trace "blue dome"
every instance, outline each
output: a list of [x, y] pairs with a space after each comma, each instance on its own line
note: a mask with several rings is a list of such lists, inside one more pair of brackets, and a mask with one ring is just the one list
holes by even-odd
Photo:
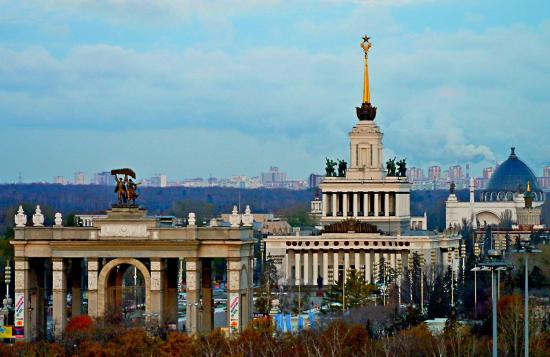
[[514, 147], [512, 147], [510, 156], [498, 167], [491, 177], [487, 187], [487, 191], [512, 192], [519, 192], [525, 190], [527, 186], [527, 182], [530, 182], [531, 191], [539, 191], [536, 177], [531, 169], [522, 161], [516, 156]]

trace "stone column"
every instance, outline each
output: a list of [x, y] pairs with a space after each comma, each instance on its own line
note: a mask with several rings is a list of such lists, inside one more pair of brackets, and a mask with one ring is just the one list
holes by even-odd
[[324, 217], [328, 215], [328, 211], [329, 207], [328, 197], [329, 197], [327, 193], [323, 193], [322, 196], [322, 217]]
[[203, 333], [209, 333], [213, 328], [213, 319], [214, 319], [212, 286], [211, 282], [212, 278], [212, 262], [210, 258], [201, 258], [202, 270], [202, 277], [201, 281], [202, 295], [202, 311], [200, 331]]
[[323, 285], [325, 286], [329, 284], [328, 277], [328, 251], [323, 251]]
[[66, 273], [63, 258], [52, 258], [53, 267], [52, 280], [53, 302], [53, 313], [54, 333], [56, 337], [61, 337], [67, 322], [67, 288]]
[[344, 281], [347, 280], [348, 272], [348, 271], [350, 267], [350, 254], [348, 250], [347, 249], [344, 253]]
[[319, 265], [318, 256], [318, 251], [315, 251], [313, 252], [312, 261], [313, 268], [312, 273], [313, 273], [312, 278], [312, 285], [316, 285], [317, 284], [318, 274], [318, 263]]
[[380, 193], [376, 193], [375, 191], [374, 196], [374, 216], [378, 216], [379, 210], [379, 197]]
[[368, 192], [363, 194], [364, 198], [363, 203], [363, 212], [364, 216], [368, 216], [369, 208], [369, 194]]
[[338, 278], [339, 270], [339, 254], [338, 250], [334, 250], [333, 255], [333, 281], [330, 283], [334, 283]]
[[358, 211], [359, 203], [358, 201], [359, 197], [358, 193], [353, 193], [353, 215], [354, 217], [358, 217]]
[[369, 251], [365, 251], [364, 255], [365, 265], [365, 279], [367, 283], [371, 283], [372, 282], [371, 273], [371, 264], [370, 253]]
[[303, 256], [303, 265], [304, 269], [303, 284], [301, 285], [309, 285], [309, 252], [306, 250], [305, 249]]
[[151, 258], [150, 264], [151, 268], [151, 288], [150, 296], [152, 319], [153, 322], [158, 321], [159, 324], [163, 324], [164, 320], [163, 308], [163, 296], [164, 286], [165, 282], [163, 280], [164, 262], [159, 258]]
[[199, 267], [200, 260], [196, 258], [187, 258], [186, 263], [186, 281], [187, 287], [186, 326], [186, 331], [191, 334], [198, 332], [199, 322], [198, 315], [199, 315], [200, 275], [200, 265]]
[[359, 250], [356, 250], [354, 256], [354, 261], [355, 271], [360, 271], [361, 269], [361, 259], [360, 257], [361, 255]]
[[88, 285], [87, 289], [88, 311], [88, 315], [93, 318], [98, 318], [98, 300], [98, 270], [99, 266], [97, 258], [87, 258], [87, 265]]
[[[26, 341], [30, 341], [37, 333], [35, 326], [31, 326], [30, 316], [28, 308], [28, 305], [30, 301], [29, 286], [29, 264], [25, 257], [15, 257], [14, 268], [15, 266], [14, 274], [15, 296], [14, 302], [15, 310], [14, 323], [15, 327], [24, 327], [24, 337]], [[22, 307], [19, 310], [18, 307]]]
[[344, 192], [342, 193], [343, 197], [342, 211], [343, 217], [347, 217], [348, 211], [348, 193], [346, 192]]
[[81, 263], [81, 259], [77, 258], [72, 258], [72, 280], [71, 289], [72, 295], [71, 314], [71, 318], [81, 315], [81, 278], [82, 274]]
[[384, 194], [384, 214], [385, 216], [389, 216], [390, 206], [389, 193], [387, 192], [385, 193]]
[[338, 208], [338, 193], [334, 192], [331, 194], [332, 198], [332, 215], [333, 217], [337, 216]]
[[286, 272], [285, 270], [286, 285], [290, 285], [290, 281], [292, 277], [291, 274], [291, 270], [292, 266], [291, 261], [292, 250], [288, 249], [286, 255], [285, 260], [286, 258], [286, 268], [285, 266]]
[[300, 285], [302, 284], [301, 273], [301, 252], [297, 250], [296, 252], [295, 250], [295, 285]]
[[376, 282], [378, 279], [377, 273], [378, 274], [380, 270], [380, 258], [381, 254], [380, 252], [375, 250], [374, 253], [374, 258], [373, 277], [373, 282]]

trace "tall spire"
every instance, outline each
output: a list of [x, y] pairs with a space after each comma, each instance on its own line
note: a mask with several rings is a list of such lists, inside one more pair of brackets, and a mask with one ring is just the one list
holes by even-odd
[[370, 38], [368, 36], [364, 36], [363, 41], [360, 45], [361, 47], [364, 51], [364, 71], [363, 94], [363, 98], [362, 103], [371, 103], [370, 98], [369, 76], [368, 75], [368, 52], [372, 45], [369, 41]]
[[370, 96], [370, 90], [368, 70], [368, 52], [372, 45], [369, 37], [365, 35], [362, 39], [363, 40], [360, 45], [364, 52], [364, 67], [363, 90], [363, 94], [362, 103], [361, 107], [356, 107], [357, 117], [358, 115], [359, 120], [374, 120], [376, 113], [376, 107], [372, 107]]

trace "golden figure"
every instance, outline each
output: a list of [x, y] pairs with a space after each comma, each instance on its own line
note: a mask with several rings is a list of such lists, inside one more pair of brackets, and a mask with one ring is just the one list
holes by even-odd
[[135, 201], [136, 199], [139, 195], [136, 191], [137, 187], [142, 183], [136, 183], [131, 179], [130, 178], [127, 184], [127, 200], [129, 204], [131, 200], [132, 202], [132, 204], [135, 205]]
[[369, 37], [365, 35], [362, 39], [364, 39], [363, 40], [360, 45], [361, 47], [364, 51], [364, 75], [363, 96], [363, 103], [371, 103], [370, 98], [370, 91], [368, 73], [368, 52], [372, 45]]
[[115, 175], [115, 178], [116, 184], [114, 192], [117, 193], [118, 199], [118, 203], [119, 205], [126, 204], [127, 200], [126, 190], [126, 183], [128, 182], [128, 178], [126, 174], [124, 180]]

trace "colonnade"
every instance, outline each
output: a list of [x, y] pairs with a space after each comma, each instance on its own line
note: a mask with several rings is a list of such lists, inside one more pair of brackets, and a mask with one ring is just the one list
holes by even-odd
[[409, 215], [410, 210], [408, 192], [323, 192], [322, 207], [322, 217], [365, 217], [370, 216], [374, 217], [383, 216], [404, 216]]
[[407, 266], [410, 252], [409, 250], [374, 250], [370, 249], [344, 250], [333, 249], [319, 250], [305, 250], [293, 249], [287, 251], [286, 258], [285, 277], [290, 284], [299, 285], [317, 285], [318, 277], [322, 278], [323, 285], [331, 284], [338, 280], [338, 276], [351, 270], [355, 270], [363, 272], [367, 283], [375, 283], [381, 263], [384, 262], [385, 266], [392, 268], [398, 273], [402, 272], [404, 266]]

